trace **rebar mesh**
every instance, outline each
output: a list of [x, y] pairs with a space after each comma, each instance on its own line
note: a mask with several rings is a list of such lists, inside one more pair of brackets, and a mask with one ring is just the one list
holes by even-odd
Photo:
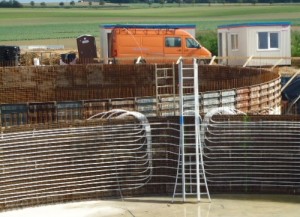
[[285, 192], [290, 192], [297, 193], [300, 186], [300, 163], [299, 159], [300, 147], [300, 134], [299, 136], [300, 125], [299, 118], [294, 118], [297, 120], [288, 120], [278, 116], [245, 116], [237, 118], [227, 117], [212, 119], [207, 128], [205, 134], [204, 160], [209, 184], [212, 188], [214, 186], [220, 190], [223, 188], [232, 189], [237, 189], [252, 192], [258, 189], [264, 189], [273, 192], [282, 191], [282, 188], [286, 188]]
[[[177, 124], [171, 123], [152, 123], [154, 128], [151, 132], [153, 139], [149, 148], [146, 135], [145, 125], [134, 120], [114, 121], [106, 121], [86, 122], [79, 124], [73, 123], [68, 128], [64, 122], [61, 128], [57, 125], [49, 128], [44, 125], [24, 126], [22, 131], [17, 127], [1, 133], [1, 155], [0, 160], [1, 164], [0, 191], [0, 209], [7, 209], [34, 205], [101, 197], [106, 196], [118, 196], [127, 195], [150, 182], [154, 184], [167, 184], [172, 185], [176, 170], [178, 149], [177, 138]], [[159, 188], [155, 189], [152, 191], [158, 193]]]
[[[0, 210], [27, 206], [113, 196], [127, 196], [151, 194], [169, 194], [171, 199], [175, 182], [178, 163], [179, 143], [179, 117], [173, 117], [161, 118], [149, 118], [151, 133], [151, 148], [147, 147], [147, 138], [145, 134], [145, 125], [131, 118], [120, 120], [98, 120], [67, 122], [61, 122], [50, 125], [28, 125], [2, 128], [0, 143], [1, 150], [0, 203]], [[212, 194], [216, 192], [238, 193], [247, 192], [275, 192], [299, 194], [300, 184], [299, 139], [300, 118], [296, 116], [213, 116], [205, 131], [204, 161], [209, 190]], [[186, 123], [194, 121], [186, 117]]]
[[[31, 67], [0, 67], [0, 103], [20, 103], [37, 102], [85, 100], [138, 97], [155, 96], [155, 65], [148, 64], [142, 65], [115, 65], [92, 64], [88, 65], [49, 66]], [[250, 68], [243, 68], [223, 66], [213, 66], [201, 65], [199, 68], [199, 79], [200, 77], [199, 88], [199, 92], [245, 87], [271, 81], [280, 78], [278, 74], [267, 70]], [[178, 84], [178, 76], [175, 72], [175, 83]], [[162, 64], [161, 67], [171, 67], [171, 65]], [[177, 66], [175, 66], [175, 71], [178, 71]]]

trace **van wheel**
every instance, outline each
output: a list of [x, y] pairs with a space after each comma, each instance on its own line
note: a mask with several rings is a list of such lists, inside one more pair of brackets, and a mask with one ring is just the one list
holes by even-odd
[[206, 60], [202, 59], [197, 59], [198, 66], [199, 65], [204, 65], [208, 64]]
[[108, 64], [117, 64], [117, 60], [114, 58], [111, 60], [109, 60]]

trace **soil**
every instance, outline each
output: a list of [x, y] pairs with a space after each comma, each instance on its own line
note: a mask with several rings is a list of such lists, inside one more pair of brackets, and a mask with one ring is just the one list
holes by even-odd
[[128, 198], [124, 200], [105, 200], [78, 202], [63, 204], [43, 206], [32, 208], [28, 208], [0, 213], [0, 217], [51, 217], [63, 216], [64, 217], [152, 217], [226, 217], [283, 217], [298, 217], [300, 210], [299, 201], [300, 203], [300, 196], [290, 195], [241, 195], [236, 194], [232, 195], [212, 195], [212, 200], [210, 204], [206, 198], [199, 203], [192, 199], [188, 199], [188, 203], [182, 203], [178, 198], [173, 204], [170, 197], [156, 197]]
[[293, 76], [296, 72], [300, 71], [299, 67], [293, 66], [285, 66], [277, 68], [279, 69], [279, 72], [281, 76], [289, 76], [287, 77]]

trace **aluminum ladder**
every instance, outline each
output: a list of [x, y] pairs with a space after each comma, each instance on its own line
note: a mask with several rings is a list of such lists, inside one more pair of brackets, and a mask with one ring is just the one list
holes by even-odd
[[[179, 60], [178, 64], [179, 80], [179, 92], [180, 132], [180, 148], [177, 172], [173, 195], [173, 202], [176, 195], [181, 195], [184, 203], [186, 200], [187, 196], [192, 195], [197, 197], [197, 201], [200, 201], [202, 195], [206, 195], [207, 199], [211, 201], [206, 178], [205, 174], [202, 151], [203, 151], [201, 143], [200, 132], [199, 98], [198, 81], [198, 65], [195, 58], [193, 61], [192, 67], [183, 67], [183, 61]], [[191, 117], [194, 119], [193, 123], [185, 123], [185, 117]], [[181, 191], [179, 188], [181, 185]]]
[[[157, 64], [155, 64], [155, 70], [156, 102], [156, 106], [157, 116], [168, 115], [172, 115], [173, 117], [176, 113], [176, 103], [175, 90], [176, 92], [175, 85], [175, 67], [173, 63], [171, 67], [160, 67], [159, 68]], [[163, 114], [163, 110], [168, 113]]]

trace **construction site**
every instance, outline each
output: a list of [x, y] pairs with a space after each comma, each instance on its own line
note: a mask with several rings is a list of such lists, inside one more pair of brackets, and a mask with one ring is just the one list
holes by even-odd
[[270, 193], [299, 194], [299, 117], [295, 115], [281, 115], [282, 104], [280, 75], [276, 69], [248, 68], [213, 65], [198, 65], [197, 63], [186, 65], [182, 61], [178, 64], [144, 64], [130, 65], [88, 64], [57, 66], [52, 65], [40, 66], [4, 67], [0, 68], [1, 80], [1, 167], [2, 171], [0, 204], [2, 210], [45, 204], [111, 197], [151, 195], [169, 195], [171, 199], [182, 198], [185, 202], [190, 196], [210, 200], [210, 193]]
[[[211, 202], [215, 195], [252, 194], [300, 195], [300, 150], [299, 143], [300, 139], [299, 96], [291, 101], [283, 100], [284, 91], [299, 74], [299, 70], [283, 83], [283, 74], [277, 64], [281, 61], [290, 62], [282, 59], [268, 60], [264, 66], [253, 66], [248, 63], [263, 63], [251, 56], [242, 67], [224, 64], [228, 59], [217, 60], [210, 57], [200, 61], [195, 58], [179, 57], [170, 61], [160, 58], [111, 58], [101, 60], [94, 58], [97, 54], [76, 59], [76, 55], [61, 55], [60, 63], [52, 56], [45, 62], [37, 63], [35, 56], [20, 59], [18, 48], [6, 51], [6, 57], [13, 56], [13, 61], [2, 61], [0, 69], [0, 122], [1, 128], [0, 159], [1, 163], [0, 192], [0, 211], [4, 211], [53, 204], [60, 204], [112, 198], [135, 198], [149, 196], [168, 199], [170, 203]], [[202, 49], [197, 44], [190, 49]], [[108, 27], [105, 33], [110, 38]]]

